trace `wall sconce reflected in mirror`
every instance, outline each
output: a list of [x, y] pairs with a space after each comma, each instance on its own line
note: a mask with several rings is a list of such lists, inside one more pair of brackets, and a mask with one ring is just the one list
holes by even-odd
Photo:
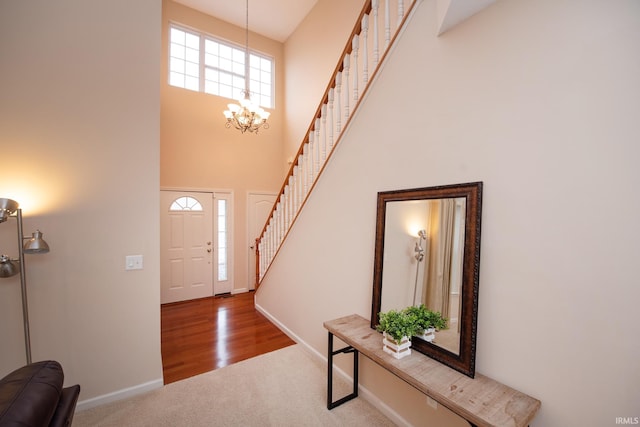
[[418, 240], [415, 244], [415, 246], [414, 250], [415, 254], [414, 256], [417, 261], [420, 262], [424, 259], [424, 249], [422, 246], [422, 241], [425, 240], [426, 242], [426, 231], [423, 229], [418, 232]]
[[424, 254], [425, 250], [422, 245], [423, 239], [426, 243], [427, 234], [426, 236], [426, 230], [422, 229], [418, 231], [418, 239], [415, 244], [414, 251], [414, 256], [417, 261], [416, 266], [415, 281], [414, 286], [413, 305], [417, 304], [416, 300], [417, 294], [418, 284], [419, 268], [421, 261], [423, 261], [425, 255]]
[[12, 259], [6, 255], [0, 255], [0, 278], [10, 277], [20, 274], [24, 328], [25, 348], [27, 364], [32, 363], [31, 352], [28, 311], [28, 305], [26, 284], [25, 263], [24, 254], [40, 254], [49, 252], [49, 246], [43, 238], [43, 233], [39, 230], [33, 232], [31, 237], [24, 237], [23, 233], [22, 212], [17, 202], [13, 200], [5, 198], [0, 198], [0, 224], [6, 221], [11, 217], [17, 218], [19, 259]]

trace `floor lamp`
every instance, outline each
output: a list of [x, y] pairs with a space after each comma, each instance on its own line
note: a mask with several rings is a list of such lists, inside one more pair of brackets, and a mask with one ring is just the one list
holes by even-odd
[[10, 277], [15, 275], [20, 274], [25, 344], [25, 348], [27, 364], [32, 363], [29, 326], [27, 293], [25, 267], [25, 254], [36, 254], [49, 252], [49, 246], [42, 238], [42, 233], [38, 230], [32, 233], [32, 237], [24, 237], [23, 233], [22, 212], [17, 202], [13, 200], [5, 198], [0, 198], [0, 224], [6, 221], [11, 217], [17, 218], [17, 225], [19, 256], [18, 259], [12, 259], [8, 256], [4, 255], [0, 255], [0, 278]]

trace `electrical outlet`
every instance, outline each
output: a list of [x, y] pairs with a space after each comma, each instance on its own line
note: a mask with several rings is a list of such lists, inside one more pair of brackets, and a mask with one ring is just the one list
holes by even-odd
[[143, 256], [141, 255], [130, 255], [125, 257], [125, 270], [139, 270], [143, 269]]

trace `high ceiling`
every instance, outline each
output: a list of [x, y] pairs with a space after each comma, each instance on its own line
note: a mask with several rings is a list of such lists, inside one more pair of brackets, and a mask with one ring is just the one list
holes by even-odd
[[[283, 43], [319, 0], [249, 0], [249, 30]], [[172, 0], [222, 20], [244, 28], [246, 24], [246, 1], [242, 0]]]
[[[249, 0], [249, 30], [277, 41], [284, 42], [311, 10], [319, 0]], [[172, 0], [222, 20], [244, 28], [246, 24], [246, 0]], [[496, 0], [437, 0], [439, 25], [438, 34], [442, 33], [490, 5]]]

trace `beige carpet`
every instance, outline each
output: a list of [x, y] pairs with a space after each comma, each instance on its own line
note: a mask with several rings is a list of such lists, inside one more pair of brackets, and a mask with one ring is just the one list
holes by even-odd
[[[72, 427], [141, 426], [187, 426], [191, 427], [208, 426], [394, 426], [392, 422], [361, 398], [354, 399], [330, 411], [326, 409], [326, 365], [310, 355], [298, 344], [210, 372], [164, 386], [160, 389], [138, 396], [76, 413]], [[334, 399], [349, 393], [351, 386], [335, 375], [334, 382]]]

